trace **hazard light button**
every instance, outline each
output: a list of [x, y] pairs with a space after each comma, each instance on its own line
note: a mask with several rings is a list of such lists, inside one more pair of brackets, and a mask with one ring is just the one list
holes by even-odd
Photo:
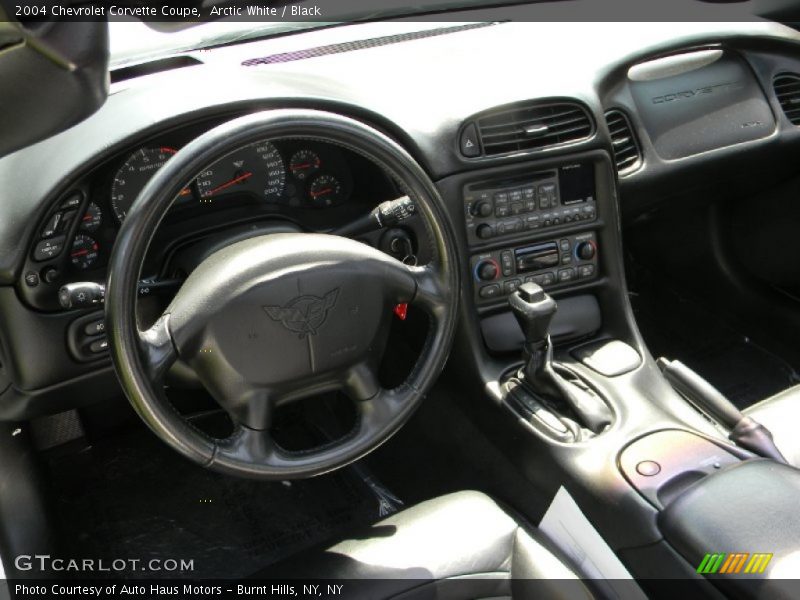
[[476, 128], [474, 124], [470, 123], [462, 130], [460, 138], [460, 149], [462, 154], [467, 157], [478, 157], [481, 153]]

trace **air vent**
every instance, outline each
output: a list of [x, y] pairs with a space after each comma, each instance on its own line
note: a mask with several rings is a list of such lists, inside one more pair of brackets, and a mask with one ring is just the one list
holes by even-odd
[[625, 113], [616, 109], [611, 109], [604, 114], [609, 129], [618, 173], [623, 175], [639, 168], [642, 162], [642, 155], [641, 150], [632, 128], [630, 121]]
[[784, 73], [776, 76], [773, 81], [773, 85], [776, 97], [786, 116], [793, 125], [800, 125], [800, 75], [791, 73]]
[[476, 119], [478, 133], [485, 155], [490, 156], [535, 150], [556, 145], [579, 141], [589, 138], [594, 131], [593, 122], [585, 108], [581, 104], [570, 102], [541, 103], [522, 105], [494, 111]]

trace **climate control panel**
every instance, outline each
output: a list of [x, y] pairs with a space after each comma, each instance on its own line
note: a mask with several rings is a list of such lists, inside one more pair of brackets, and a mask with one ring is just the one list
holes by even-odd
[[598, 247], [595, 232], [585, 232], [574, 234], [568, 234], [555, 239], [534, 242], [524, 245], [493, 250], [474, 255], [470, 262], [475, 301], [480, 304], [487, 304], [513, 292], [523, 283], [532, 281], [546, 288], [594, 279], [598, 276]]

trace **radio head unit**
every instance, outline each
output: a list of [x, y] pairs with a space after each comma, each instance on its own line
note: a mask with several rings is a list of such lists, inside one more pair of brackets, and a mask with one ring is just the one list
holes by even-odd
[[471, 183], [463, 188], [468, 241], [473, 245], [496, 237], [507, 237], [531, 231], [557, 227], [577, 222], [594, 221], [597, 217], [595, 191], [595, 175], [593, 162], [577, 162], [563, 165], [557, 168], [529, 173], [505, 179]]

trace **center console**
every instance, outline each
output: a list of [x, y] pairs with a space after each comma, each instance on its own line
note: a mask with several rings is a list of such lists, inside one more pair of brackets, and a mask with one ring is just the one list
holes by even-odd
[[473, 254], [470, 259], [470, 269], [475, 302], [480, 305], [492, 304], [513, 292], [524, 282], [534, 282], [546, 288], [569, 285], [574, 282], [595, 279], [598, 274], [598, 243], [594, 231], [585, 231], [587, 225], [596, 224], [598, 217], [594, 163], [586, 162], [565, 163], [555, 168], [530, 172], [509, 177], [473, 181], [463, 186], [462, 195], [467, 240], [470, 247], [477, 249], [490, 244], [497, 247]]

